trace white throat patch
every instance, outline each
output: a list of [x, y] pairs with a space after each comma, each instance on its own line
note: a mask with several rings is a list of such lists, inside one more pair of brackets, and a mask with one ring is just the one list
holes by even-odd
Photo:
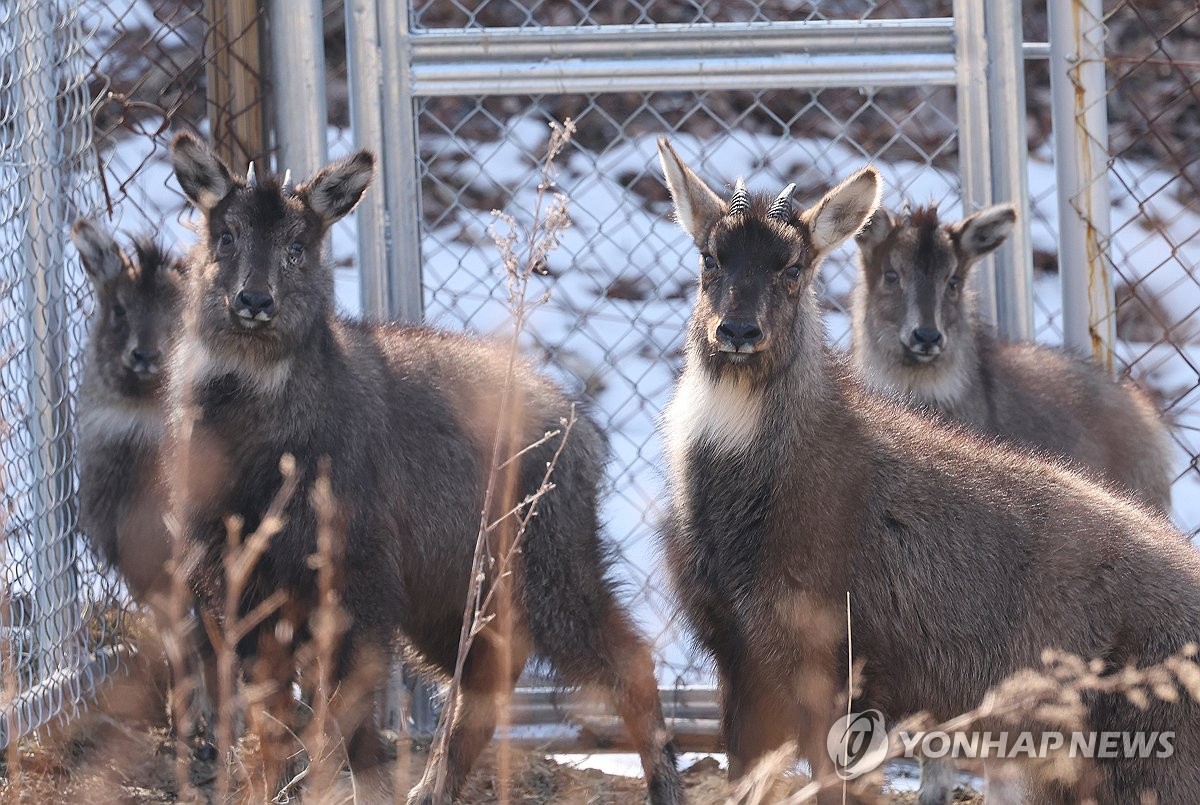
[[274, 396], [284, 387], [290, 374], [291, 362], [290, 358], [262, 368], [247, 365], [223, 356], [215, 355], [202, 342], [187, 337], [177, 348], [172, 374], [172, 381], [186, 383], [194, 387], [212, 378], [227, 374], [234, 374], [263, 396]]
[[709, 442], [719, 452], [733, 453], [746, 449], [760, 432], [763, 402], [761, 394], [753, 391], [746, 384], [728, 380], [713, 381], [702, 369], [685, 368], [673, 397], [663, 414], [666, 449], [673, 462], [682, 458], [689, 445], [703, 440]]
[[855, 367], [862, 379], [870, 386], [879, 391], [918, 403], [944, 409], [950, 408], [960, 402], [968, 392], [970, 384], [970, 376], [966, 367], [957, 355], [944, 354], [930, 365], [907, 366], [893, 363], [870, 353], [870, 348], [863, 350], [856, 350], [854, 356]]
[[128, 441], [135, 444], [152, 444], [161, 437], [164, 427], [164, 414], [157, 405], [149, 404], [119, 404], [91, 406], [79, 411], [79, 432], [82, 440], [93, 445], [110, 444]]

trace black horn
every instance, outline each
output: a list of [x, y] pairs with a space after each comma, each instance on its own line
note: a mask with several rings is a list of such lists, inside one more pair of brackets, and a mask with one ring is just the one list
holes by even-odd
[[767, 214], [769, 218], [784, 221], [790, 221], [792, 213], [791, 199], [796, 186], [795, 183], [789, 183], [776, 198], [772, 204]]
[[750, 203], [749, 194], [743, 179], [739, 178], [736, 183], [734, 193], [729, 203], [727, 215], [747, 215], [750, 211]]

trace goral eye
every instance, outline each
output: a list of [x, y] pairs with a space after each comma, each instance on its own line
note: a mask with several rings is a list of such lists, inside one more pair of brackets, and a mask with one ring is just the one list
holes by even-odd
[[784, 274], [789, 281], [796, 281], [800, 279], [802, 272], [800, 265], [792, 265], [785, 269]]
[[300, 241], [293, 241], [288, 248], [289, 254], [292, 259], [298, 259], [303, 256], [305, 249], [304, 243]]
[[886, 283], [891, 284], [896, 284], [899, 280], [899, 276], [897, 272], [893, 270], [887, 270], [883, 275]]
[[949, 277], [949, 279], [947, 284], [949, 289], [956, 291], [961, 287], [962, 281], [960, 277], [956, 276]]
[[115, 318], [119, 319], [123, 319], [126, 315], [126, 311], [124, 307], [118, 304], [113, 306], [112, 312]]
[[717, 267], [717, 262], [714, 256], [708, 253], [701, 254], [704, 270], [715, 270]]
[[220, 234], [218, 241], [218, 245], [222, 247], [227, 247], [232, 245], [234, 240], [233, 234], [230, 231], [226, 230]]

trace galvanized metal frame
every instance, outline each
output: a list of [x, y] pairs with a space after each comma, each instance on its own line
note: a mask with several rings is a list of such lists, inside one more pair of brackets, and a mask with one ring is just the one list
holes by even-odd
[[[22, 0], [17, 15], [46, 35], [30, 37], [23, 48], [28, 70], [21, 71], [18, 89], [24, 114], [24, 132], [20, 147], [25, 198], [32, 200], [26, 208], [25, 235], [21, 246], [25, 259], [24, 292], [29, 342], [31, 413], [29, 421], [35, 453], [32, 457], [33, 473], [39, 482], [36, 504], [34, 574], [33, 585], [36, 616], [35, 642], [41, 668], [73, 666], [79, 658], [61, 654], [78, 625], [72, 616], [75, 589], [57, 590], [56, 580], [71, 577], [69, 551], [75, 519], [67, 502], [74, 500], [74, 446], [71, 438], [69, 381], [66, 366], [66, 300], [62, 270], [66, 225], [60, 204], [41, 201], [59, 197], [56, 157], [63, 152], [62, 135], [56, 128], [57, 79], [51, 32], [61, 11], [57, 3]], [[65, 607], [61, 596], [69, 596]]]
[[876, 87], [953, 84], [955, 80], [954, 25], [950, 18], [910, 20], [723, 23], [687, 25], [616, 25], [593, 28], [551, 27], [537, 29], [421, 30], [411, 35], [412, 80], [410, 89], [413, 97], [472, 95], [791, 88]]
[[[351, 57], [351, 104], [356, 143], [382, 150], [381, 176], [385, 192], [372, 194], [358, 214], [364, 312], [401, 320], [420, 319], [422, 304], [419, 156], [414, 103], [422, 97], [687, 90], [691, 91], [782, 88], [957, 86], [965, 205], [969, 210], [1009, 199], [1019, 206], [1022, 224], [1001, 256], [1008, 268], [997, 277], [988, 265], [982, 268], [986, 316], [1014, 337], [1028, 337], [1032, 328], [1032, 262], [1027, 223], [1023, 57], [1040, 55], [1038, 45], [1022, 45], [1019, 9], [998, 10], [970, 0], [956, 0], [954, 18], [673, 25], [630, 25], [520, 29], [413, 29], [408, 0], [347, 0], [347, 35]], [[690, 689], [671, 716], [695, 726], [701, 735], [712, 728], [701, 724], [715, 713], [715, 691]], [[562, 721], [555, 697], [528, 693], [528, 707], [513, 722]], [[416, 695], [414, 702], [429, 713], [428, 696]]]
[[1027, 339], [1033, 336], [1033, 261], [1030, 225], [1027, 163], [1028, 159], [1022, 13], [1020, 3], [991, 2], [985, 4], [985, 34], [988, 46], [987, 94], [989, 106], [992, 203], [1013, 202], [1020, 213], [1013, 232], [994, 255], [996, 321], [1001, 332], [1014, 339]]
[[1021, 339], [1031, 338], [1033, 326], [1032, 253], [1029, 226], [1029, 202], [1026, 170], [1027, 148], [1024, 84], [1024, 52], [1019, 3], [980, 3], [973, 0], [955, 0], [956, 53], [958, 62], [957, 105], [959, 121], [958, 139], [964, 211], [965, 215], [996, 203], [1011, 202], [1018, 206], [1018, 223], [1006, 244], [974, 268], [972, 282], [979, 296], [981, 316], [1010, 338]]
[[1052, 0], [1049, 4], [1050, 71], [1059, 221], [1058, 264], [1062, 284], [1063, 344], [1111, 369], [1113, 344], [1115, 340], [1114, 292], [1108, 246], [1111, 232], [1108, 178], [1108, 129], [1106, 100], [1105, 31], [1101, 0]]
[[419, 232], [420, 210], [416, 128], [409, 74], [411, 68], [408, 2], [397, 0], [348, 0], [345, 5], [350, 81], [352, 127], [356, 144], [379, 152], [378, 186], [382, 192], [369, 193], [357, 210], [362, 307], [365, 315], [403, 321], [419, 321], [422, 317], [423, 303], [421, 282]]
[[323, 30], [323, 5], [321, 0], [270, 0], [268, 15], [275, 114], [275, 135], [277, 146], [277, 171], [291, 170], [298, 180], [313, 173], [327, 161], [327, 105], [325, 87], [326, 77]]
[[20, 0], [10, 21], [24, 27], [20, 52], [25, 67], [10, 87], [22, 126], [15, 166], [25, 200], [23, 233], [19, 249], [26, 269], [20, 281], [26, 327], [30, 409], [26, 424], [34, 450], [30, 458], [33, 479], [32, 555], [33, 651], [41, 677], [33, 687], [23, 690], [4, 690], [0, 705], [0, 746], [46, 723], [63, 711], [54, 704], [74, 700], [79, 689], [91, 689], [112, 667], [100, 658], [89, 661], [84, 657], [77, 577], [74, 570], [75, 494], [73, 420], [70, 387], [67, 280], [63, 270], [67, 219], [61, 179], [67, 134], [59, 127], [57, 63], [53, 33], [65, 13], [59, 1]]
[[[757, 89], [800, 86], [816, 90], [836, 87], [953, 86], [958, 87], [964, 198], [969, 210], [1009, 199], [1027, 213], [1022, 58], [1019, 10], [956, 0], [954, 18], [887, 20], [634, 25], [521, 29], [413, 29], [408, 0], [352, 0], [345, 5], [352, 63], [352, 105], [357, 142], [382, 145], [384, 194], [376, 194], [359, 217], [364, 311], [407, 321], [421, 316], [418, 159], [414, 102], [421, 97], [644, 91]], [[1007, 268], [996, 277], [990, 258], [978, 271], [985, 316], [1013, 337], [1028, 337], [1032, 329], [1032, 258], [1025, 214], [1001, 257]], [[379, 45], [378, 30], [389, 31], [387, 47]]]

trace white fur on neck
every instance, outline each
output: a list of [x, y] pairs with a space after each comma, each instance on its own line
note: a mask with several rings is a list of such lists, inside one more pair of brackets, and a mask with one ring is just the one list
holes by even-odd
[[930, 406], [944, 409], [952, 407], [964, 399], [969, 390], [971, 381], [968, 367], [963, 361], [954, 359], [954, 353], [944, 353], [933, 363], [910, 366], [879, 357], [871, 347], [854, 350], [855, 369], [867, 385], [879, 391]]
[[747, 449], [760, 432], [763, 402], [761, 394], [751, 390], [747, 384], [725, 379], [715, 380], [701, 369], [689, 366], [685, 368], [673, 397], [664, 412], [664, 424], [666, 448], [673, 463], [682, 457], [690, 445], [702, 441], [709, 442], [718, 452], [735, 453]]
[[285, 386], [290, 374], [291, 362], [290, 358], [262, 367], [241, 362], [227, 356], [214, 354], [207, 346], [194, 337], [186, 337], [176, 348], [176, 359], [172, 376], [182, 382], [195, 386], [215, 377], [233, 373], [263, 396], [274, 396]]
[[163, 433], [163, 414], [158, 405], [152, 403], [118, 402], [118, 403], [89, 406], [79, 412], [78, 418], [81, 440], [92, 445], [110, 444], [127, 441], [136, 444], [149, 444], [157, 441]]

